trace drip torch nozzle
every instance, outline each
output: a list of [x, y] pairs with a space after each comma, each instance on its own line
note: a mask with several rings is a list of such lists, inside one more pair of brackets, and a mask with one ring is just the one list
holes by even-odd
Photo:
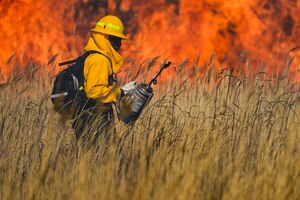
[[171, 64], [171, 63], [169, 60], [168, 62], [164, 64], [158, 73], [155, 77], [156, 78], [154, 78], [150, 81], [149, 86], [151, 86], [152, 82], [155, 86], [157, 83], [157, 77], [161, 74], [164, 69], [168, 68]]

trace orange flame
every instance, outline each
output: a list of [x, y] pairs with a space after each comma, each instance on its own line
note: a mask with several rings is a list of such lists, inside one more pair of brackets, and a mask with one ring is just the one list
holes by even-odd
[[[15, 1], [5, 0], [0, 3], [0, 25], [2, 30], [0, 33], [1, 42], [0, 49], [1, 54], [0, 63], [2, 74], [5, 76], [10, 73], [14, 65], [25, 67], [28, 61], [32, 60], [34, 62], [42, 64], [46, 64], [50, 57], [57, 53], [58, 53], [63, 57], [70, 57], [73, 49], [75, 52], [77, 47], [72, 46], [73, 39], [72, 34], [73, 28], [75, 25], [73, 20], [72, 22], [72, 15], [74, 15], [74, 9], [71, 8], [75, 1], [73, 0], [53, 2], [52, 1], [18, 0]], [[12, 56], [15, 63], [7, 64]], [[78, 38], [80, 42], [83, 38]]]
[[123, 43], [121, 54], [126, 58], [143, 59], [159, 55], [178, 64], [187, 58], [194, 58], [200, 55], [202, 62], [209, 60], [210, 55], [214, 52], [218, 63], [225, 63], [230, 66], [238, 62], [240, 52], [245, 50], [251, 58], [265, 62], [268, 67], [268, 71], [277, 70], [282, 70], [284, 59], [289, 50], [294, 49], [291, 55], [295, 57], [291, 71], [296, 72], [299, 67], [300, 52], [297, 48], [300, 43], [300, 19], [297, 14], [300, 9], [300, 1], [294, 0], [242, 0], [238, 1], [206, 0], [202, 1], [196, 0], [155, 0], [151, 1], [141, 0], [111, 0], [107, 2], [83, 0], [42, 0], [38, 1], [32, 0], [2, 0], [0, 4], [1, 30], [0, 35], [1, 41], [0, 50], [1, 54], [0, 63], [2, 74], [7, 75], [13, 68], [5, 62], [16, 52], [16, 60], [23, 65], [30, 59], [41, 64], [46, 63], [54, 53], [60, 53], [59, 60], [68, 59], [76, 56], [83, 51], [84, 44], [88, 36], [89, 28], [93, 27], [97, 20], [105, 14], [110, 13], [115, 14], [121, 18], [125, 23], [130, 40]]

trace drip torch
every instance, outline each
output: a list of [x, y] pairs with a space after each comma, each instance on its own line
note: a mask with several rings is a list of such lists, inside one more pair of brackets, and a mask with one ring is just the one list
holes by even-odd
[[151, 86], [152, 84], [156, 85], [158, 76], [162, 73], [162, 71], [170, 66], [171, 62], [166, 62], [162, 67], [158, 73], [149, 83], [149, 84], [144, 83], [138, 84], [136, 88], [132, 90], [120, 100], [117, 107], [118, 107], [118, 118], [123, 122], [127, 124], [131, 123], [138, 119], [142, 111], [149, 102], [153, 96], [154, 95], [153, 90]]

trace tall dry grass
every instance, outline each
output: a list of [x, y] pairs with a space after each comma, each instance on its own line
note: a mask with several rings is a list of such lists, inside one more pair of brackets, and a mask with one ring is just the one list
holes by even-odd
[[[300, 199], [300, 131], [299, 116], [300, 110], [299, 93], [296, 86], [291, 85], [288, 78], [257, 73], [232, 74], [228, 69], [219, 74], [214, 71], [212, 61], [204, 66], [199, 66], [196, 62], [192, 68], [187, 69], [184, 63], [176, 68], [176, 73], [173, 80], [155, 86], [156, 94], [135, 125], [127, 126], [117, 121], [116, 126], [118, 139], [108, 143], [101, 137], [97, 148], [84, 149], [77, 143], [69, 122], [62, 124], [58, 114], [53, 111], [49, 97], [52, 85], [52, 78], [35, 70], [31, 70], [23, 76], [14, 79], [0, 89], [0, 199]], [[197, 74], [197, 70], [207, 71], [205, 76], [188, 81], [184, 81], [183, 77], [189, 77], [192, 73]]]

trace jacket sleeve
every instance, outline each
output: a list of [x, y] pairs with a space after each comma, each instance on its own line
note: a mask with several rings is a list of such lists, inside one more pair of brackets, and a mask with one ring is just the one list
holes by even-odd
[[119, 96], [121, 92], [120, 88], [114, 85], [110, 86], [108, 86], [109, 81], [108, 78], [112, 71], [109, 60], [105, 57], [103, 55], [97, 54], [92, 54], [86, 58], [84, 68], [84, 74], [85, 80], [84, 85], [84, 89], [88, 98], [94, 99], [98, 99], [100, 102], [105, 103], [109, 103], [116, 102], [118, 97]]

